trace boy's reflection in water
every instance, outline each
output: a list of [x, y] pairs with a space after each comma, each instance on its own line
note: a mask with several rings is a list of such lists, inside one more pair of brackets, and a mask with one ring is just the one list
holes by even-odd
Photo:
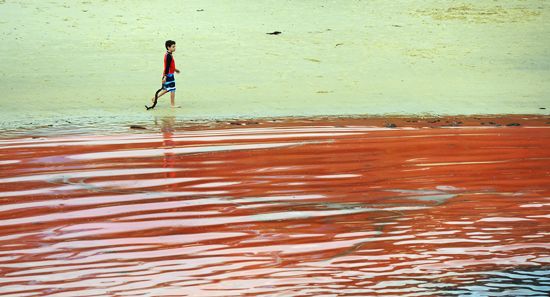
[[[161, 129], [163, 136], [163, 141], [162, 146], [165, 150], [163, 160], [163, 168], [174, 168], [176, 161], [176, 157], [171, 150], [174, 146], [173, 134], [174, 130], [175, 118], [174, 116], [165, 117], [161, 118]], [[170, 171], [170, 172], [164, 172], [165, 178], [176, 178], [176, 172]], [[169, 186], [175, 190], [178, 184], [173, 184]]]

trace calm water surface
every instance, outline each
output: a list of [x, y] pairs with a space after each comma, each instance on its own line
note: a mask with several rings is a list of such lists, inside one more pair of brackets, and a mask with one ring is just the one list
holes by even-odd
[[122, 134], [106, 136], [80, 135], [0, 140], [0, 292], [2, 296], [394, 296], [548, 296], [550, 288], [550, 131], [547, 127], [504, 127], [386, 128], [358, 125], [255, 125], [222, 129], [185, 131], [173, 128], [168, 119], [159, 133]]

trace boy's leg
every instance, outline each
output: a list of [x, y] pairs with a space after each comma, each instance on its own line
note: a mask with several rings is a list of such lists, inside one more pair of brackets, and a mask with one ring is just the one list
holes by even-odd
[[[163, 90], [159, 93], [159, 94], [157, 98], [159, 98], [168, 92], [169, 91]], [[152, 101], [154, 104], [155, 97], [152, 97]]]
[[173, 92], [170, 92], [171, 104], [172, 107], [176, 106], [175, 105], [175, 91], [171, 91]]

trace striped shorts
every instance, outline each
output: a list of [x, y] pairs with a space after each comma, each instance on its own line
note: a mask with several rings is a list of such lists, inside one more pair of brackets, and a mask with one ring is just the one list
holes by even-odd
[[176, 89], [175, 80], [174, 74], [167, 74], [166, 77], [166, 81], [163, 85], [163, 89], [169, 92], [175, 92]]

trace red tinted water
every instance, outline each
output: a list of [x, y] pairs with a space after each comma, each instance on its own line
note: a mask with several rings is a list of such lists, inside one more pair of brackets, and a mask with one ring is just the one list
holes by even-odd
[[[167, 119], [161, 132], [104, 136], [76, 136], [8, 139], [0, 140], [0, 289], [2, 296], [545, 296], [550, 289], [550, 130], [542, 119], [507, 118], [522, 125], [518, 127], [482, 125], [471, 119], [452, 120], [447, 128], [427, 120], [393, 119], [302, 120], [240, 124], [202, 130], [179, 130]], [[398, 128], [383, 128], [391, 121]]]

